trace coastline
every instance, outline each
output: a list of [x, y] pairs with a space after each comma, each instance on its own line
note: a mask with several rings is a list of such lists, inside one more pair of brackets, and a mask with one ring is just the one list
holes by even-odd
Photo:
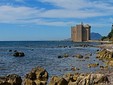
[[[74, 67], [70, 69], [73, 70], [74, 73], [69, 73], [71, 74], [69, 75], [68, 74], [67, 72], [66, 75], [68, 76], [67, 78], [66, 76], [66, 80], [71, 75], [74, 75], [74, 76], [71, 77], [77, 76], [80, 77], [82, 77], [82, 75], [82, 74], [86, 76], [83, 76], [85, 78], [87, 79], [88, 76], [93, 75], [104, 74], [109, 79], [110, 83], [111, 84], [105, 84], [108, 85], [113, 85], [113, 81], [112, 83], [113, 79], [113, 71], [112, 73], [113, 69], [113, 68], [109, 69], [105, 69], [101, 70], [99, 66], [103, 66], [106, 67], [104, 65], [100, 64], [98, 66], [98, 61], [95, 61], [95, 58], [94, 61], [95, 62], [90, 62], [86, 65], [92, 64], [90, 65], [94, 65], [94, 64], [100, 69], [98, 71], [94, 72], [89, 72], [85, 73], [85, 68], [84, 70], [83, 68], [84, 71], [82, 72], [77, 71], [78, 68]], [[80, 61], [79, 62], [83, 63], [81, 62], [84, 62], [84, 59], [86, 61], [90, 60], [95, 57], [96, 58], [95, 54], [92, 58], [90, 56], [96, 53], [97, 52], [101, 51], [103, 49], [105, 49], [109, 51], [109, 50], [113, 50], [112, 48], [113, 44], [108, 44], [104, 43], [103, 45], [103, 42], [100, 46], [100, 44], [96, 45], [94, 45], [94, 48], [97, 47], [95, 51], [93, 52], [88, 53], [84, 53], [84, 54], [83, 58], [79, 59], [77, 58], [77, 60], [78, 60], [82, 60]], [[71, 58], [71, 59], [75, 59], [76, 57], [75, 57], [68, 55], [69, 54], [68, 51], [66, 56], [65, 54], [64, 57], [65, 58], [57, 58], [57, 56], [56, 57], [58, 60], [59, 61], [64, 59], [67, 60]], [[75, 50], [76, 46], [74, 47], [70, 47], [66, 46], [68, 47], [60, 46], [62, 47], [56, 47], [59, 49], [63, 49], [61, 50], [69, 48], [67, 49], [75, 49], [72, 51], [75, 51], [80, 50], [78, 51], [83, 51], [79, 48], [77, 48], [77, 50], [76, 50]], [[92, 49], [93, 45], [91, 45], [84, 43], [86, 44], [82, 44], [78, 45], [80, 46], [85, 50], [91, 47]], [[65, 75], [66, 74], [61, 75], [57, 74], [59, 75], [55, 75], [59, 78], [57, 79], [60, 79], [59, 76], [63, 78], [65, 78], [63, 76]], [[32, 48], [31, 51], [29, 48], [29, 52], [30, 52], [34, 53], [35, 51], [36, 50]], [[87, 69], [91, 69], [96, 67], [95, 66], [93, 67], [94, 66], [90, 67], [87, 67]], [[25, 58], [27, 57], [22, 57], [20, 58], [14, 58], [19, 60], [21, 60], [19, 59]], [[13, 52], [9, 52], [9, 53], [13, 53], [14, 48], [13, 50], [10, 48], [10, 50], [8, 50]], [[62, 71], [64, 71], [69, 70], [67, 68]], [[53, 78], [53, 79], [57, 77], [52, 76], [52, 77], [48, 77], [50, 78], [54, 77]], [[78, 54], [83, 54], [81, 52]], [[78, 73], [76, 76], [75, 73]], [[24, 51], [22, 51], [26, 53], [25, 54], [27, 53]], [[83, 64], [81, 64], [85, 66], [84, 67], [86, 66]], [[28, 44], [27, 48], [29, 46]], [[27, 73], [26, 71], [25, 75]], [[100, 48], [101, 50], [98, 49]], [[63, 53], [61, 56], [62, 57]], [[84, 55], [87, 54], [86, 56]], [[88, 56], [90, 57], [85, 57]], [[77, 84], [80, 85], [82, 84]], [[52, 47], [51, 49], [53, 49]], [[87, 52], [86, 50], [85, 52]], [[99, 61], [101, 61], [100, 59]], [[78, 61], [76, 61], [77, 63]], [[34, 67], [36, 67], [35, 65]], [[46, 70], [48, 70], [47, 68]], [[50, 76], [52, 75], [48, 75]], [[64, 85], [63, 83], [62, 85]], [[89, 83], [88, 85], [90, 85]], [[88, 59], [85, 59], [86, 58]], [[79, 73], [79, 75], [79, 76], [78, 75]], [[22, 76], [21, 77], [22, 79]], [[89, 78], [90, 80], [90, 77]]]
[[106, 43], [104, 44], [103, 44], [96, 46], [102, 49], [105, 49], [111, 52], [113, 52], [113, 44], [107, 43], [109, 44]]
[[[101, 73], [105, 74], [108, 78], [109, 80], [109, 84], [106, 85], [113, 85], [113, 67], [110, 69], [104, 70], [100, 70], [99, 73]], [[108, 42], [104, 43], [105, 44], [101, 43], [103, 44], [96, 46], [100, 48], [102, 49], [100, 50], [105, 49], [110, 52], [113, 53], [113, 44]], [[112, 55], [112, 57], [113, 57], [113, 56]]]

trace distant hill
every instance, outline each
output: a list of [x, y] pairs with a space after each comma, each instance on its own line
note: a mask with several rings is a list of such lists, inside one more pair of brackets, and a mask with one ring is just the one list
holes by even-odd
[[71, 41], [71, 38], [67, 38], [69, 39], [65, 39], [62, 41]]
[[96, 33], [92, 32], [91, 35], [91, 40], [101, 40], [102, 37], [103, 36], [98, 33]]

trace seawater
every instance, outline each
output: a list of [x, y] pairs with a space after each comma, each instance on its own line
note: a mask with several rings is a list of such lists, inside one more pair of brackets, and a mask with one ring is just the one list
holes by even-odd
[[[72, 66], [81, 69], [76, 72], [94, 72], [99, 70], [99, 67], [93, 68], [88, 68], [87, 65], [91, 63], [94, 63], [99, 62], [100, 65], [103, 65], [103, 62], [96, 59], [96, 50], [99, 48], [91, 47], [80, 47], [79, 45], [83, 44], [96, 45], [100, 43], [76, 43], [64, 41], [1, 41], [0, 44], [0, 76], [11, 74], [17, 74], [23, 77], [33, 68], [39, 66], [43, 67], [48, 71], [50, 76], [57, 75], [62, 75], [66, 73], [75, 73], [71, 69]], [[89, 59], [85, 59], [85, 61], [82, 61], [82, 59], [77, 59], [79, 58], [72, 57], [73, 55], [80, 54], [85, 55], [90, 53], [92, 53], [92, 55]], [[14, 52], [9, 52], [9, 50], [13, 50], [21, 51], [25, 53], [25, 56], [23, 57], [16, 57], [12, 56]], [[69, 57], [67, 58], [58, 58], [59, 55], [64, 55], [65, 53], [69, 55]], [[62, 48], [58, 46], [67, 46], [66, 48]]]

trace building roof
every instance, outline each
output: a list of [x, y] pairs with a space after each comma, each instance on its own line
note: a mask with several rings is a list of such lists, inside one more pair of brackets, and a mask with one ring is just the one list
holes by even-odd
[[92, 27], [88, 24], [85, 24], [87, 25], [84, 25], [84, 27], [89, 27], [87, 28]]

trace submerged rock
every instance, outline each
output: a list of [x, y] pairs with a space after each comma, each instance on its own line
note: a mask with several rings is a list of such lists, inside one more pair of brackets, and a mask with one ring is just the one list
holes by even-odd
[[74, 57], [80, 58], [80, 59], [84, 57], [80, 54], [78, 54]]
[[64, 54], [63, 57], [66, 58], [70, 56], [68, 54]]
[[9, 52], [12, 52], [12, 50], [9, 50]]
[[58, 58], [65, 58], [69, 57], [69, 55], [65, 53], [66, 54], [60, 55], [59, 54]]
[[63, 58], [63, 56], [58, 56], [58, 58]]
[[40, 67], [35, 67], [37, 68], [32, 69], [30, 73], [26, 74], [24, 81], [24, 85], [46, 85], [47, 83], [48, 77], [48, 73], [44, 68]]
[[16, 52], [12, 55], [16, 57], [22, 57], [26, 55], [22, 52]]

